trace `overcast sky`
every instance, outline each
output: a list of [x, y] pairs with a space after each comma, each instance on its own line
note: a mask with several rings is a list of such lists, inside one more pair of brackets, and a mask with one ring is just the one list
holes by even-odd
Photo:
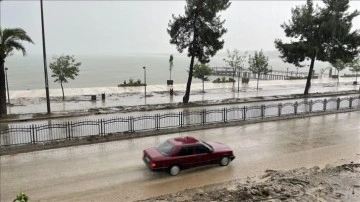
[[[44, 13], [47, 51], [49, 55], [58, 54], [92, 55], [96, 54], [107, 55], [143, 53], [177, 53], [175, 46], [169, 43], [169, 36], [166, 31], [167, 25], [173, 14], [184, 14], [185, 1], [83, 1], [58, 1], [44, 0]], [[274, 43], [275, 38], [284, 38], [284, 33], [280, 26], [284, 21], [289, 21], [291, 14], [291, 9], [296, 5], [304, 4], [306, 1], [232, 1], [232, 5], [225, 11], [221, 13], [222, 19], [226, 20], [225, 26], [229, 31], [224, 35], [225, 45], [223, 50], [236, 48], [240, 50], [263, 50], [268, 51], [275, 50]], [[1, 28], [8, 28], [20, 27], [26, 30], [36, 45], [25, 45], [29, 55], [42, 54], [41, 30], [40, 1], [31, 0], [27, 1], [7, 0], [1, 2]], [[351, 10], [360, 9], [360, 1], [351, 1]], [[360, 30], [360, 16], [353, 21], [353, 27]]]

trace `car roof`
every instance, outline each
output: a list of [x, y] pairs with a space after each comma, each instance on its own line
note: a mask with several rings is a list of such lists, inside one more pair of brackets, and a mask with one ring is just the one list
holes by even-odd
[[195, 144], [200, 143], [200, 141], [193, 137], [187, 136], [185, 137], [181, 137], [170, 139], [169, 140], [170, 143], [177, 146], [182, 145], [191, 145]]

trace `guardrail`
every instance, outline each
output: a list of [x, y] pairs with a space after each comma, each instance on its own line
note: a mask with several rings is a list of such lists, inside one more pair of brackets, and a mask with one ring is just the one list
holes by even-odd
[[314, 100], [290, 103], [284, 103], [246, 107], [240, 107], [224, 108], [211, 110], [187, 111], [176, 113], [170, 113], [147, 115], [139, 116], [135, 117], [131, 116], [127, 117], [115, 117], [107, 119], [87, 120], [72, 122], [63, 122], [38, 125], [18, 126], [12, 126], [0, 130], [0, 146], [5, 146], [27, 144], [33, 144], [41, 142], [60, 140], [69, 140], [81, 137], [96, 136], [104, 136], [115, 133], [131, 133], [141, 131], [150, 131], [199, 125], [223, 122], [242, 121], [253, 119], [264, 119], [272, 117], [290, 116], [291, 115], [296, 116], [304, 114], [331, 111], [335, 112], [339, 110], [346, 109], [359, 108], [360, 104], [360, 96], [356, 97], [349, 97], [318, 100]]

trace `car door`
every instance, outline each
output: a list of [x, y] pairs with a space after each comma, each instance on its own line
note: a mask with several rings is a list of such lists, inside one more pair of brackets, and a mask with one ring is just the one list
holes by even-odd
[[211, 163], [210, 156], [211, 156], [210, 151], [208, 148], [203, 145], [199, 144], [201, 145], [198, 145], [194, 146], [194, 153], [196, 156], [196, 166], [206, 165], [207, 164]]
[[196, 155], [194, 155], [194, 150], [193, 146], [182, 146], [178, 154], [178, 161], [180, 165], [183, 169], [187, 168], [194, 167], [196, 162]]

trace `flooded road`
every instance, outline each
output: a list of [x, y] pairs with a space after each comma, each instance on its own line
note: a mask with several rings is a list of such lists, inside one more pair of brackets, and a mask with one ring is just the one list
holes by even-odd
[[[1, 156], [1, 189], [1, 196], [0, 201], [12, 201], [19, 191], [23, 191], [30, 196], [31, 201], [132, 201], [151, 197], [209, 184], [217, 183], [239, 178], [253, 177], [261, 174], [267, 169], [280, 169], [285, 170], [304, 166], [309, 167], [316, 165], [323, 166], [329, 163], [338, 164], [353, 161], [360, 162], [360, 111], [349, 113], [344, 113], [290, 120], [252, 124], [240, 126], [188, 132], [129, 140], [35, 152], [8, 156]], [[149, 171], [142, 161], [142, 149], [157, 145], [168, 138], [188, 135], [208, 141], [218, 141], [229, 145], [235, 152], [236, 158], [228, 167], [211, 166], [183, 171], [178, 176], [172, 177], [165, 173], [153, 173]]]

